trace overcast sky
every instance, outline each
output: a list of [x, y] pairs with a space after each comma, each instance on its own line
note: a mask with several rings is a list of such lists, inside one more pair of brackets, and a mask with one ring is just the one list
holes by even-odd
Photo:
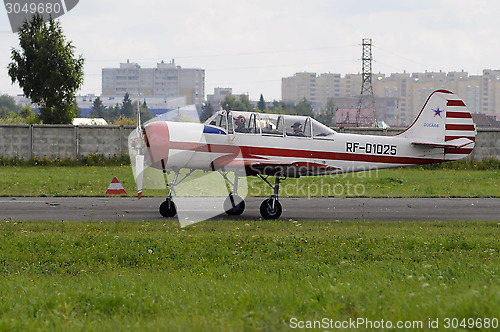
[[[262, 92], [266, 100], [281, 99], [281, 78], [305, 71], [320, 73], [357, 73], [361, 71], [361, 38], [373, 38], [373, 71], [388, 74], [393, 72], [454, 71], [464, 70], [472, 74], [480, 74], [484, 68], [498, 69], [500, 65], [500, 19], [500, 0], [308, 0], [184, 0], [180, 1], [126, 0], [82, 0], [74, 9], [60, 18], [65, 35], [76, 47], [76, 53], [85, 57], [85, 82], [79, 94], [101, 93], [101, 68], [118, 67], [120, 62], [137, 62], [143, 67], [154, 67], [158, 61], [175, 59], [175, 64], [188, 68], [203, 68], [206, 72], [206, 93], [213, 93], [214, 87], [232, 87], [235, 94], [249, 93], [252, 100], [257, 100]], [[11, 47], [19, 48], [17, 35], [12, 33], [5, 8], [0, 8], [0, 93], [16, 94], [22, 92], [17, 85], [11, 85], [6, 68], [10, 60]]]

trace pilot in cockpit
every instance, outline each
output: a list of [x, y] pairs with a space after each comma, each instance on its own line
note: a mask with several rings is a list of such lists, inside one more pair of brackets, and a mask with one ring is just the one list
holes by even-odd
[[235, 132], [242, 133], [249, 133], [249, 132], [248, 128], [245, 127], [246, 119], [243, 115], [240, 115], [235, 118], [235, 123], [236, 127], [235, 128]]
[[293, 133], [289, 135], [293, 136], [305, 137], [303, 136], [305, 136], [302, 130], [302, 124], [298, 121], [291, 126], [293, 130]]

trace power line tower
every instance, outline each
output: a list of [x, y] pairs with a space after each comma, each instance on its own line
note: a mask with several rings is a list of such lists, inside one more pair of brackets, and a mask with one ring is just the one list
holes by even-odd
[[[361, 113], [362, 110], [371, 110], [373, 113], [373, 119], [376, 124], [376, 118], [375, 101], [373, 93], [372, 80], [372, 44], [372, 40], [365, 37], [362, 41], [362, 80], [361, 89], [356, 116], [356, 125], [360, 126], [363, 117]], [[368, 116], [364, 116], [365, 118]]]

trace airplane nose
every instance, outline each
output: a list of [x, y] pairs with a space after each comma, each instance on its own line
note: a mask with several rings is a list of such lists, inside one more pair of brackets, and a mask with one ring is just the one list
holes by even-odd
[[167, 122], [161, 121], [153, 122], [146, 125], [144, 130], [145, 132], [145, 138], [147, 149], [149, 153], [147, 153], [147, 164], [153, 167], [161, 169], [166, 165], [168, 159], [170, 144], [170, 137], [169, 128]]

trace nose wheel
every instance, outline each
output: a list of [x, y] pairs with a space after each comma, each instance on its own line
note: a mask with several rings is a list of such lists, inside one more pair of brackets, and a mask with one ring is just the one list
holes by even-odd
[[174, 217], [177, 213], [176, 206], [171, 197], [169, 197], [160, 205], [159, 210], [160, 214], [164, 217], [168, 218], [170, 217]]

